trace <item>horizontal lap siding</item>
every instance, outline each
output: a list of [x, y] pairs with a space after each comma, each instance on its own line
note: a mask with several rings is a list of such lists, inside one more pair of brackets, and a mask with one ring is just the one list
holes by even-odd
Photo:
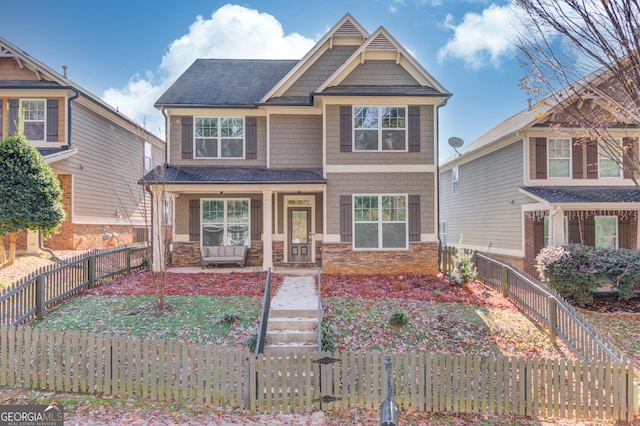
[[317, 115], [272, 115], [270, 119], [271, 155], [270, 159], [272, 168], [322, 168], [322, 117]]
[[[206, 166], [210, 165], [221, 166], [266, 166], [266, 117], [257, 117], [257, 158], [252, 160], [244, 159], [182, 159], [182, 127], [179, 115], [172, 115], [170, 119], [171, 125], [169, 135], [170, 144], [169, 149], [169, 163], [174, 166]], [[203, 112], [201, 116], [215, 116], [215, 112]], [[244, 116], [244, 113], [239, 112], [237, 116]], [[246, 115], [251, 117], [251, 114]]]
[[390, 164], [434, 164], [434, 107], [431, 105], [424, 105], [420, 106], [420, 135], [421, 141], [420, 148], [420, 152], [340, 152], [340, 105], [330, 105], [326, 107], [327, 117], [327, 130], [326, 134], [327, 142], [327, 165], [347, 165], [351, 164], [364, 165], [379, 164], [383, 165]]
[[420, 195], [421, 233], [435, 233], [435, 208], [434, 173], [329, 173], [327, 177], [327, 234], [340, 234], [340, 196], [356, 194], [405, 194]]
[[459, 194], [454, 196], [451, 187], [451, 169], [444, 171], [440, 178], [440, 221], [447, 221], [447, 244], [457, 244], [459, 239], [463, 234], [463, 244], [487, 248], [490, 240], [493, 249], [522, 250], [522, 204], [534, 202], [519, 192], [519, 187], [523, 185], [523, 146], [521, 141], [459, 166]]

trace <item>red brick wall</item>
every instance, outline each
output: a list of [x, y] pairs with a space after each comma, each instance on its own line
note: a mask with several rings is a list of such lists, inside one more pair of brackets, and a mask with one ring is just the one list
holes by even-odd
[[352, 244], [339, 243], [323, 244], [322, 257], [323, 273], [330, 274], [351, 274], [355, 275], [376, 274], [397, 274], [401, 273], [438, 275], [439, 271], [438, 264], [438, 243], [424, 243], [410, 244], [409, 251], [352, 251]]

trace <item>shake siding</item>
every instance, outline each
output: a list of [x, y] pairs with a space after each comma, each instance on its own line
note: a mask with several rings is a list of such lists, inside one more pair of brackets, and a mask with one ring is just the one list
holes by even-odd
[[[327, 142], [327, 165], [369, 164], [421, 164], [434, 165], [434, 107], [431, 105], [422, 105], [420, 108], [420, 135], [421, 139], [420, 152], [340, 152], [340, 105], [328, 105], [326, 109], [327, 117], [327, 128], [326, 132]], [[365, 98], [361, 104], [366, 104]]]
[[501, 149], [459, 166], [459, 195], [452, 195], [450, 169], [442, 172], [440, 182], [440, 221], [447, 221], [448, 233], [448, 244], [457, 244], [461, 234], [463, 235], [463, 244], [487, 248], [490, 240], [492, 250], [499, 249], [522, 250], [522, 204], [530, 203], [532, 200], [519, 192], [518, 188], [523, 185], [523, 174], [522, 167], [523, 161], [522, 140]]
[[420, 195], [421, 233], [436, 233], [434, 224], [435, 218], [434, 173], [329, 173], [327, 177], [327, 234], [340, 234], [340, 196], [356, 194], [403, 194]]
[[308, 68], [282, 96], [308, 96], [318, 88], [327, 78], [331, 76], [336, 69], [343, 64], [348, 57], [355, 51], [358, 46], [335, 46], [324, 53]]
[[271, 129], [270, 135], [271, 139], [271, 168], [322, 168], [322, 117], [317, 115], [310, 116], [294, 115], [272, 115], [270, 119]]
[[9, 135], [10, 123], [8, 116], [9, 99], [33, 99], [58, 100], [58, 116], [57, 120], [58, 128], [57, 134], [58, 134], [57, 140], [54, 141], [38, 142], [38, 147], [57, 147], [61, 144], [67, 144], [65, 132], [66, 124], [66, 113], [67, 103], [65, 97], [56, 97], [33, 95], [27, 96], [12, 96], [0, 97], [0, 101], [3, 108], [0, 112], [0, 125], [4, 125], [2, 135]]
[[[180, 115], [173, 115], [170, 117], [171, 123], [169, 138], [170, 138], [169, 164], [176, 166], [266, 166], [266, 117], [257, 117], [257, 158], [252, 160], [242, 159], [182, 159], [182, 153], [181, 149], [182, 139], [182, 128], [180, 120]], [[215, 112], [203, 112], [203, 116], [216, 116]], [[237, 116], [252, 116], [251, 113], [244, 114], [239, 111]]]
[[395, 63], [395, 61], [387, 61], [371, 60], [361, 64], [352, 71], [340, 84], [345, 86], [356, 85], [380, 85], [384, 86], [395, 85], [420, 85], [401, 65]]
[[74, 103], [72, 116], [73, 136], [72, 148], [78, 148], [78, 153], [64, 160], [51, 164], [56, 173], [73, 175], [74, 215], [95, 218], [95, 223], [103, 223], [105, 219], [115, 221], [115, 208], [119, 209], [123, 214], [120, 224], [143, 223], [141, 202], [143, 195], [143, 188], [136, 182], [143, 174], [143, 143], [138, 136], [113, 124], [106, 119], [87, 109], [78, 103]]
[[0, 80], [38, 80], [37, 76], [30, 70], [25, 67], [20, 67], [17, 61], [12, 58], [0, 58]]

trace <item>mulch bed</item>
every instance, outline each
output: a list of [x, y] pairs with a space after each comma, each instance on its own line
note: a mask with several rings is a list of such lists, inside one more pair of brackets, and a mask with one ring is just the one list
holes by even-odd
[[620, 300], [616, 294], [609, 294], [605, 295], [595, 295], [593, 303], [583, 307], [583, 309], [596, 312], [617, 312], [636, 313], [640, 313], [640, 297], [635, 297], [628, 300]]

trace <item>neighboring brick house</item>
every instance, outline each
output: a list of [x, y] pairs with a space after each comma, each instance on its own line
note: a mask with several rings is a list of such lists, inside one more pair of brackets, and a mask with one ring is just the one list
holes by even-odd
[[553, 97], [506, 120], [476, 140], [455, 156], [440, 164], [440, 231], [443, 244], [457, 245], [461, 236], [463, 246], [500, 256], [536, 276], [535, 258], [541, 249], [548, 245], [556, 246], [570, 243], [617, 248], [639, 248], [638, 234], [640, 203], [640, 191], [632, 180], [638, 160], [640, 131], [636, 122], [618, 122], [607, 131], [620, 149], [620, 160], [614, 161], [603, 150], [604, 142], [585, 136], [586, 130], [576, 126], [577, 109], [594, 108], [595, 102], [586, 95], [556, 103]]
[[[0, 140], [23, 128], [26, 136], [38, 149], [60, 180], [64, 192], [63, 201], [67, 217], [59, 231], [43, 244], [47, 247], [56, 250], [79, 250], [133, 242], [147, 239], [149, 216], [144, 200], [148, 198], [137, 182], [139, 176], [162, 162], [165, 147], [164, 141], [145, 130], [100, 99], [7, 41], [0, 38]], [[19, 233], [18, 249], [34, 252], [38, 249], [38, 233]]]
[[[249, 247], [248, 264], [265, 269], [272, 266], [322, 266], [324, 273], [438, 273], [437, 206], [438, 202], [437, 149], [438, 110], [451, 95], [381, 26], [371, 35], [347, 13], [301, 60], [198, 59], [154, 104], [167, 116], [168, 165], [146, 175], [143, 181], [157, 193], [163, 189], [172, 193], [175, 207], [172, 263], [179, 266], [199, 264], [200, 246], [223, 245], [245, 245]], [[163, 249], [158, 243], [154, 265], [160, 264]]]

